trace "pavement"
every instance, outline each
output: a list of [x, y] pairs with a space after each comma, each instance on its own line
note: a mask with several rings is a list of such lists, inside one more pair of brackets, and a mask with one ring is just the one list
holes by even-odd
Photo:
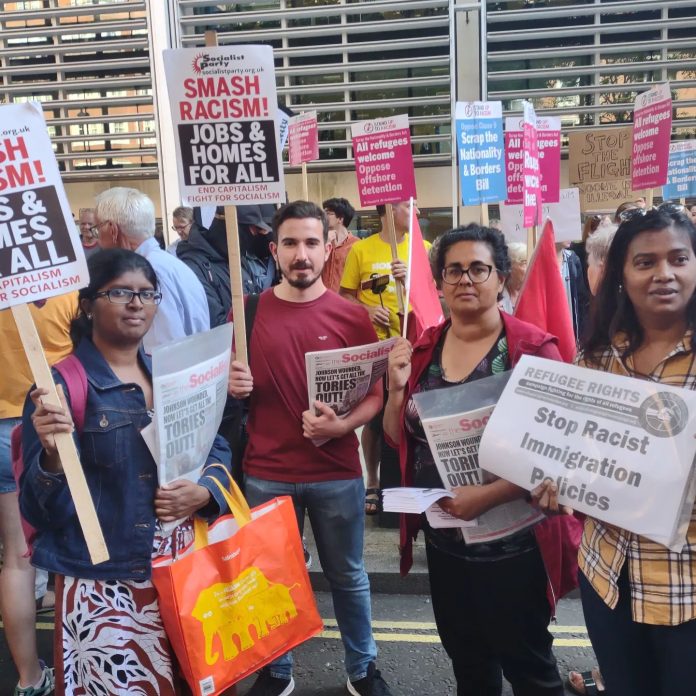
[[[406, 579], [398, 575], [398, 530], [378, 527], [376, 518], [368, 518], [366, 526], [365, 558], [373, 593], [373, 630], [379, 650], [378, 666], [396, 696], [448, 696], [456, 694], [450, 662], [441, 646], [434, 622], [428, 589], [424, 549], [422, 541], [415, 546], [414, 568]], [[321, 634], [300, 646], [295, 652], [296, 696], [345, 696], [345, 674], [343, 670], [343, 649], [334, 617], [330, 594], [326, 590], [310, 529], [308, 524], [305, 536], [314, 560], [310, 575], [316, 591], [317, 603], [326, 628]], [[586, 632], [579, 599], [572, 597], [560, 601], [556, 623], [550, 627], [555, 639], [554, 648], [563, 678], [570, 669], [588, 670], [596, 663]], [[17, 677], [4, 640], [0, 639], [0, 696], [11, 696]], [[53, 616], [45, 615], [37, 619], [39, 653], [52, 665]], [[253, 682], [253, 676], [238, 684], [238, 694], [243, 696]], [[513, 696], [506, 682], [502, 696]]]
[[[399, 570], [399, 529], [379, 527], [380, 516], [366, 516], [364, 554], [365, 564], [370, 580], [372, 592], [383, 594], [425, 594], [429, 593], [425, 547], [421, 535], [415, 542], [413, 552], [413, 567], [407, 576], [401, 578]], [[310, 576], [315, 591], [328, 591], [329, 587], [322, 573], [310, 525], [306, 521], [304, 537], [313, 559]]]

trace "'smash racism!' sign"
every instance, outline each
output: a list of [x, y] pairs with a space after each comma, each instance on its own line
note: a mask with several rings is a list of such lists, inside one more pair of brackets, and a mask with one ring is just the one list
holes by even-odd
[[273, 53], [270, 46], [241, 45], [210, 48], [173, 49], [164, 51], [165, 68], [172, 115], [176, 131], [179, 176], [183, 200], [192, 205], [222, 205], [283, 202], [284, 194], [282, 162], [276, 134], [276, 115], [277, 107]]
[[63, 188], [58, 168], [39, 103], [0, 105], [0, 309], [63, 294], [87, 285], [88, 277], [84, 254]]
[[528, 356], [524, 356], [516, 367], [486, 428], [479, 450], [479, 462], [481, 467], [530, 491], [549, 477], [557, 484], [560, 502], [599, 519], [647, 537], [673, 549], [681, 549], [693, 505], [694, 459], [696, 448], [695, 392]]

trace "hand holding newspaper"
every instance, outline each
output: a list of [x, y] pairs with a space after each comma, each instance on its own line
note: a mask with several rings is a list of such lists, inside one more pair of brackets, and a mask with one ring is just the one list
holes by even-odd
[[[386, 340], [360, 346], [324, 351], [307, 352], [305, 356], [308, 391], [309, 408], [313, 407], [315, 400], [325, 403], [340, 417], [344, 417], [354, 409], [365, 397], [373, 386], [386, 372], [389, 353], [394, 345], [396, 338]], [[328, 440], [311, 440], [317, 446], [323, 445]]]
[[[432, 455], [445, 488], [451, 491], [460, 486], [473, 485], [483, 485], [496, 479], [480, 469], [478, 461], [478, 449], [481, 437], [499, 396], [508, 380], [509, 372], [447, 389], [414, 394], [414, 399]], [[426, 516], [430, 525], [434, 528], [452, 527], [461, 529], [464, 540], [468, 543], [482, 543], [497, 540], [535, 524], [543, 518], [543, 514], [523, 500], [498, 505], [480, 516], [472, 523], [452, 517], [435, 504], [426, 510]]]

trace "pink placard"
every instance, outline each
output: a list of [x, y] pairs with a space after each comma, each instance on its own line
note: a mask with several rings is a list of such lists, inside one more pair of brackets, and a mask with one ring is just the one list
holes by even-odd
[[[536, 117], [536, 123], [541, 185], [542, 203], [554, 203], [559, 201], [560, 193], [561, 129], [560, 119], [553, 117]], [[523, 166], [524, 162], [523, 147], [523, 120], [518, 117], [507, 117], [505, 124], [505, 148], [507, 191], [506, 205], [523, 204]]]
[[507, 129], [507, 120], [506, 122], [506, 130], [504, 134], [505, 150], [505, 161], [507, 188], [507, 200], [504, 202], [508, 205], [517, 204], [521, 204], [523, 200], [523, 135], [522, 131], [518, 130], [511, 131]]
[[351, 126], [352, 140], [361, 207], [365, 207], [404, 201], [416, 196], [415, 178], [408, 120], [406, 114], [393, 117], [359, 122]]
[[560, 119], [547, 117], [537, 117], [536, 122], [541, 188], [541, 203], [555, 203], [559, 201], [560, 195], [561, 133]]
[[319, 158], [318, 137], [318, 128], [316, 112], [310, 112], [290, 118], [288, 128], [289, 164], [293, 167]]
[[663, 185], [667, 182], [672, 118], [672, 104], [669, 84], [661, 84], [638, 96], [635, 104], [632, 149], [632, 173], [631, 186], [634, 191], [642, 191]]
[[541, 222], [542, 208], [542, 199], [538, 144], [537, 139], [536, 119], [533, 107], [526, 101], [524, 107], [523, 142], [523, 222], [525, 227], [531, 227]]

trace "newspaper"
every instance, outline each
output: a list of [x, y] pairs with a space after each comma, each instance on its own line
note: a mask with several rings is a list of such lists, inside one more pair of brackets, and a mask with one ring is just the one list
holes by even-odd
[[[509, 372], [465, 385], [413, 395], [432, 455], [445, 488], [450, 491], [459, 486], [474, 485], [483, 485], [497, 478], [479, 468], [478, 455], [479, 442], [496, 403], [489, 403], [499, 395], [509, 377]], [[426, 510], [426, 516], [432, 528], [459, 528], [465, 541], [470, 544], [495, 541], [533, 525], [544, 519], [544, 515], [524, 500], [517, 500], [499, 505], [478, 517], [473, 526], [468, 522], [452, 517], [435, 504]], [[458, 410], [456, 406], [477, 401], [489, 404], [469, 410]]]
[[406, 513], [410, 513], [421, 514], [434, 503], [443, 498], [453, 498], [454, 494], [445, 489], [406, 487], [395, 487], [393, 488], [386, 488], [382, 490], [383, 500], [383, 508], [385, 512]]
[[[320, 401], [329, 405], [339, 417], [344, 417], [363, 400], [371, 388], [386, 373], [389, 353], [397, 339], [394, 338], [360, 346], [324, 351], [307, 352], [305, 356], [309, 406], [313, 406], [315, 401]], [[320, 446], [328, 440], [312, 440], [316, 446]]]
[[159, 484], [163, 485], [178, 479], [197, 480], [207, 459], [221, 421], [226, 401], [232, 339], [232, 324], [226, 324], [208, 332], [200, 333], [157, 348], [153, 352], [154, 419], [152, 425], [143, 431], [143, 436], [150, 447], [158, 467]]

